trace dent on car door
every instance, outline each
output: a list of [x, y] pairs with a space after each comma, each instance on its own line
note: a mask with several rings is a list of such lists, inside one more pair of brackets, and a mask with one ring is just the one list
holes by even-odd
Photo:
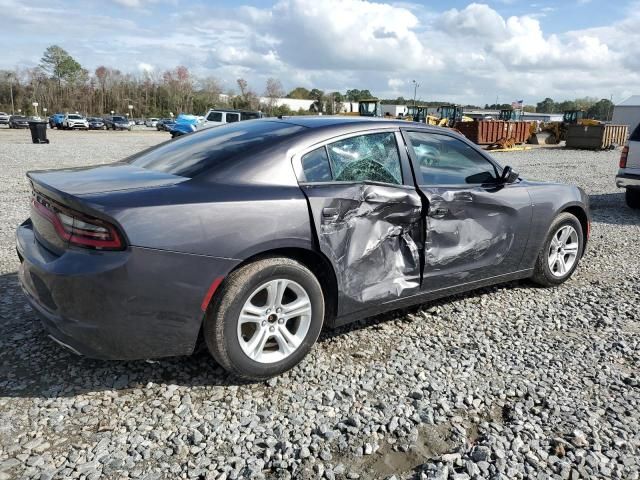
[[394, 131], [349, 137], [310, 151], [301, 157], [301, 168], [305, 178], [301, 186], [308, 199], [319, 247], [332, 263], [337, 277], [339, 301], [339, 315], [345, 315], [365, 308], [370, 304], [393, 300], [419, 291], [421, 274], [421, 251], [423, 243], [423, 228], [421, 220], [421, 200], [414, 185], [403, 182], [403, 178], [412, 177], [405, 171], [409, 164], [405, 156], [402, 162]]
[[528, 239], [531, 221], [531, 201], [527, 189], [517, 183], [505, 184], [497, 180], [500, 175], [495, 165], [474, 148], [459, 139], [449, 135], [409, 131], [404, 133], [413, 159], [421, 190], [425, 195], [428, 205], [425, 250], [424, 281], [423, 288], [429, 291], [437, 290], [518, 271]]

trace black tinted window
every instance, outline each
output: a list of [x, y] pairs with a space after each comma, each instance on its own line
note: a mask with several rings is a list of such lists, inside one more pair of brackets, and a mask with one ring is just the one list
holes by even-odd
[[207, 117], [208, 122], [209, 121], [216, 122], [222, 122], [222, 113], [220, 112], [211, 112]]
[[247, 120], [256, 119], [260, 118], [260, 113], [256, 112], [242, 112], [241, 115], [241, 120]]
[[332, 178], [328, 158], [325, 147], [321, 147], [302, 156], [302, 166], [305, 176], [306, 182], [317, 182], [330, 181]]
[[402, 184], [402, 176], [399, 155], [394, 132], [354, 136], [328, 145], [329, 158], [334, 180], [339, 181], [372, 181], [395, 184]]
[[126, 160], [129, 164], [148, 169], [186, 177], [192, 177], [208, 169], [227, 161], [232, 161], [237, 155], [244, 154], [249, 155], [253, 149], [264, 147], [271, 140], [281, 139], [305, 129], [305, 127], [278, 122], [263, 121], [259, 122], [243, 122], [223, 125], [219, 127], [206, 129], [192, 135], [183, 136], [171, 141], [164, 143], [133, 156]]
[[408, 136], [422, 173], [422, 185], [453, 185], [490, 183], [496, 181], [497, 175], [494, 165], [467, 144], [455, 138], [444, 135], [419, 132], [409, 132]]
[[226, 113], [226, 122], [229, 123], [238, 122], [240, 119], [240, 115], [236, 113]]
[[630, 138], [630, 140], [635, 141], [640, 141], [640, 123], [635, 129], [631, 135]]

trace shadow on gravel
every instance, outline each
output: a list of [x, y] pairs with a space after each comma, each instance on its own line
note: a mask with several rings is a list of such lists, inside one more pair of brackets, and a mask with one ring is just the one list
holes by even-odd
[[[77, 356], [58, 345], [48, 337], [36, 314], [27, 303], [19, 286], [16, 273], [0, 275], [0, 397], [42, 397], [47, 398], [76, 396], [89, 392], [142, 388], [150, 382], [197, 387], [208, 387], [242, 385], [259, 388], [262, 382], [252, 384], [229, 375], [211, 358], [203, 344], [199, 345], [194, 354], [188, 357], [174, 357], [151, 362], [141, 361], [120, 362], [95, 360]], [[324, 330], [319, 339], [319, 343], [327, 342], [336, 337], [354, 331], [370, 328], [374, 329], [381, 323], [394, 319], [403, 319], [422, 310], [501, 289], [519, 288], [523, 284], [515, 282], [499, 286], [489, 287], [424, 304], [381, 314], [332, 330]]]
[[591, 213], [593, 221], [603, 223], [617, 225], [640, 225], [640, 211], [629, 208], [626, 204], [624, 191], [604, 194], [594, 194], [589, 196]]

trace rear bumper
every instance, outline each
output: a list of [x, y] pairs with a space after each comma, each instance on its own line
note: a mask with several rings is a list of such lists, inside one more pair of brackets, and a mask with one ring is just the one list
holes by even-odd
[[626, 188], [630, 187], [634, 188], [640, 188], [640, 173], [637, 174], [633, 173], [628, 173], [621, 169], [616, 177], [616, 186], [620, 188]]
[[122, 252], [99, 252], [80, 249], [70, 249], [58, 257], [47, 250], [36, 239], [29, 220], [17, 229], [17, 250], [21, 260], [19, 275], [20, 284], [30, 303], [42, 318], [43, 324], [53, 338], [79, 354], [101, 359], [132, 360], [191, 354], [195, 346], [203, 316], [201, 303], [214, 279], [225, 276], [238, 261], [134, 247]]

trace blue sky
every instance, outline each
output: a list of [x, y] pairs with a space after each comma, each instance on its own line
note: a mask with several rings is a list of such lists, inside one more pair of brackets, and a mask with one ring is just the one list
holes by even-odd
[[622, 98], [640, 91], [640, 58], [636, 58], [640, 41], [640, 0], [619, 0], [489, 0], [473, 2], [461, 0], [443, 2], [336, 0], [217, 1], [137, 0], [68, 1], [64, 0], [0, 0], [2, 16], [0, 69], [22, 70], [35, 67], [47, 45], [57, 44], [68, 50], [90, 73], [101, 64], [137, 75], [157, 75], [178, 65], [186, 65], [196, 78], [215, 77], [230, 91], [239, 77], [246, 78], [256, 92], [261, 93], [267, 78], [276, 76], [287, 89], [301, 86], [343, 91], [348, 88], [367, 88], [382, 97], [411, 96], [413, 78], [421, 84], [418, 94], [420, 98], [482, 104], [496, 99], [507, 102], [522, 98], [531, 104], [547, 96], [560, 99], [588, 96]]

